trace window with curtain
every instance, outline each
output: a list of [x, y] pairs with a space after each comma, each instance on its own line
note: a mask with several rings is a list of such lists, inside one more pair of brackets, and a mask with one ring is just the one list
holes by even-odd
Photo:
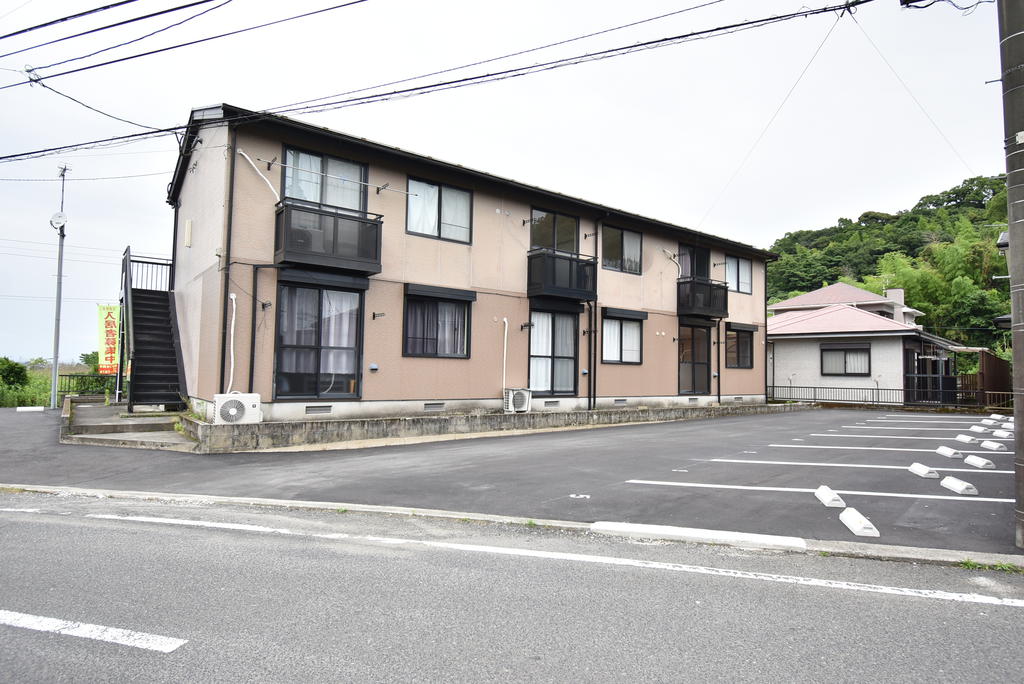
[[753, 331], [726, 329], [726, 368], [753, 368]]
[[576, 393], [576, 360], [578, 315], [572, 314], [534, 311], [531, 315], [530, 342], [530, 389], [539, 394], [564, 394], [571, 395]]
[[323, 289], [314, 287], [282, 285], [279, 292], [278, 359], [276, 375], [276, 396], [317, 397], [358, 397], [358, 368], [359, 364], [361, 307], [359, 292]]
[[468, 191], [445, 185], [436, 184], [409, 178], [408, 183], [407, 214], [407, 232], [416, 234], [465, 243], [471, 243], [472, 194]]
[[578, 239], [579, 225], [577, 217], [562, 214], [545, 210], [533, 209], [531, 215], [531, 248], [546, 248], [568, 253], [576, 254], [578, 250]]
[[641, 274], [641, 251], [642, 239], [640, 233], [608, 226], [603, 226], [602, 231], [602, 264], [603, 268], [635, 274]]
[[870, 345], [859, 345], [844, 347], [839, 344], [830, 344], [821, 345], [821, 375], [846, 376], [870, 376]]
[[360, 212], [365, 211], [366, 201], [366, 165], [349, 161], [288, 148], [285, 154], [285, 167], [284, 196], [288, 198]]
[[726, 256], [726, 278], [730, 290], [742, 293], [750, 294], [752, 291], [752, 263], [750, 259], [730, 256]]
[[602, 362], [609, 363], [638, 364], [642, 363], [642, 321], [636, 320], [623, 320], [612, 318], [604, 318], [602, 325]]
[[686, 245], [680, 245], [680, 250], [678, 255], [680, 270], [680, 277], [687, 278], [692, 277], [708, 279], [710, 276], [710, 250], [706, 248]]
[[408, 356], [459, 358], [469, 358], [469, 302], [413, 297], [407, 297], [406, 305], [403, 355]]

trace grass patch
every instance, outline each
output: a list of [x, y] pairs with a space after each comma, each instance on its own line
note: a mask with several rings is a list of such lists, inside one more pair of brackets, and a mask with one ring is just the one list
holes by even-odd
[[349, 512], [347, 508], [338, 508], [333, 510], [335, 511], [333, 512], [341, 514]]
[[965, 569], [973, 570], [996, 571], [1014, 574], [1024, 574], [1024, 567], [1011, 563], [1006, 563], [986, 564], [977, 562], [970, 559], [964, 559], [956, 564], [956, 566]]
[[28, 372], [29, 383], [22, 387], [7, 386], [0, 381], [0, 407], [37, 406], [49, 406], [51, 385], [51, 377], [48, 370], [33, 370]]
[[538, 525], [534, 520], [530, 519], [526, 521], [525, 526], [529, 528], [534, 528], [538, 527]]
[[0, 493], [7, 494], [27, 493], [26, 489], [15, 487], [0, 487]]

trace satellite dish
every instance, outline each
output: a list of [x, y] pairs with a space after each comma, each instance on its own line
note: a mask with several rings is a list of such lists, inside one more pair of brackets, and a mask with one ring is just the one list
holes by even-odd
[[52, 227], [59, 230], [61, 228], [67, 223], [67, 217], [65, 213], [61, 212], [57, 212], [51, 217], [50, 222]]

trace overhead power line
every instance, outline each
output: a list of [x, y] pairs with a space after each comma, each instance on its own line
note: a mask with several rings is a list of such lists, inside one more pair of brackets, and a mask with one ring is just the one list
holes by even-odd
[[[170, 171], [164, 171], [141, 174], [115, 176], [83, 178], [79, 177], [69, 177], [64, 179], [69, 182], [74, 181], [91, 181], [112, 180], [148, 177], [170, 174]], [[0, 178], [0, 182], [58, 182], [63, 179], [57, 178]]]
[[120, 117], [114, 115], [89, 105], [84, 102], [62, 92], [45, 83], [39, 83], [40, 86], [81, 106], [105, 117], [135, 126], [151, 130], [160, 130], [155, 127], [139, 123]]
[[153, 50], [57, 73], [49, 75], [44, 75], [0, 87], [3, 90], [40, 81], [41, 80], [55, 78], [141, 58], [203, 43], [222, 38], [240, 34], [299, 19], [321, 14], [335, 10], [366, 2], [369, 0], [353, 0], [349, 2], [296, 15], [277, 20], [224, 33]]
[[215, 1], [213, 0], [197, 0], [197, 1], [152, 13], [135, 17], [49, 41], [22, 48], [0, 55], [0, 59], [47, 46], [114, 28], [185, 9], [198, 5]]
[[[846, 3], [740, 22], [723, 26], [605, 50], [502, 71], [439, 82], [381, 93], [376, 93], [322, 104], [297, 106], [287, 105], [270, 110], [220, 119], [218, 123], [240, 123], [257, 120], [268, 114], [314, 113], [392, 99], [464, 87], [536, 73], [587, 62], [606, 59], [645, 50], [749, 30], [794, 19], [841, 11], [871, 2], [874, 0], [851, 0]], [[120, 145], [182, 132], [189, 128], [186, 124], [148, 132], [130, 134], [0, 156], [0, 163], [29, 159], [78, 150]]]
[[122, 1], [56, 19], [0, 36], [0, 40], [19, 35], [47, 27], [79, 18], [121, 6], [136, 2], [139, 0], [122, 0]]

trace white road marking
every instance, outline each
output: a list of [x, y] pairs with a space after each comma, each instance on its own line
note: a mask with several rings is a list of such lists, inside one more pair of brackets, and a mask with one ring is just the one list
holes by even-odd
[[880, 426], [876, 425], [872, 426], [848, 425], [843, 425], [842, 428], [889, 430], [905, 430], [928, 431], [951, 431], [955, 432], [964, 430], [963, 428], [955, 427], [942, 428], [934, 427], [896, 427]]
[[0, 512], [9, 512], [32, 513], [41, 513], [40, 509], [31, 509], [27, 508], [23, 509], [15, 508], [0, 508]]
[[592, 497], [588, 494], [570, 494], [569, 497], [575, 499], [589, 499]]
[[[894, 418], [932, 418], [934, 414], [908, 414], [885, 414], [885, 417]], [[989, 417], [988, 415], [957, 414], [961, 418], [969, 419], [972, 418], [978, 420]], [[946, 419], [943, 418], [934, 418], [935, 422], [940, 422]]]
[[[297, 532], [251, 525], [137, 516], [109, 516], [105, 519], [224, 529], [235, 531], [254, 531], [260, 533], [282, 534], [314, 538], [373, 542], [394, 545], [414, 545], [432, 548], [498, 555], [627, 567], [771, 582], [804, 586], [968, 603], [974, 603], [1024, 608], [1024, 599], [1017, 599], [925, 589], [918, 589], [794, 576], [625, 558], [519, 548], [503, 547], [436, 541], [353, 535], [341, 533], [321, 534]], [[949, 497], [958, 500], [978, 501], [983, 499], [963, 499], [959, 497]]]
[[[683, 482], [642, 480], [627, 480], [626, 484], [635, 484], [699, 488], [742, 490], [795, 493], [814, 493], [816, 489], [808, 488], [774, 487]], [[973, 497], [969, 499], [951, 496], [886, 492], [874, 492], [850, 490], [835, 490], [837, 494], [848, 495], [905, 498], [935, 499], [942, 500], [991, 502], [1006, 503], [1014, 503], [1015, 499]]]
[[[952, 437], [938, 437], [916, 436], [903, 436], [881, 435], [862, 435], [817, 433], [813, 433], [809, 436], [820, 437], [835, 437], [858, 438], [902, 439], [905, 440], [938, 440], [949, 441], [953, 439]], [[996, 441], [1014, 441], [1010, 439], [997, 439]]]
[[974, 421], [961, 421], [939, 420], [917, 420], [895, 419], [867, 419], [867, 422], [886, 422], [909, 423], [942, 424], [947, 423], [961, 425], [970, 425], [974, 424]]
[[187, 643], [186, 640], [106, 626], [84, 623], [9, 611], [0, 610], [0, 625], [5, 625], [38, 631], [49, 632], [107, 642], [165, 653], [170, 653]]
[[[937, 453], [932, 449], [900, 448], [890, 447], [874, 447], [842, 446], [832, 445], [824, 446], [812, 445], [770, 444], [767, 447], [780, 448], [823, 449], [844, 450], [885, 451], [935, 453]], [[984, 451], [980, 451], [958, 450], [963, 454], [989, 454], [994, 452]]]
[[[836, 463], [779, 461], [715, 458], [709, 461], [713, 462], [749, 464], [784, 465], [854, 468], [907, 470], [907, 466], [889, 465], [873, 465]], [[980, 471], [976, 468], [952, 468], [934, 467], [928, 466], [937, 471], [956, 472], [1014, 474], [1014, 470], [986, 470]]]

